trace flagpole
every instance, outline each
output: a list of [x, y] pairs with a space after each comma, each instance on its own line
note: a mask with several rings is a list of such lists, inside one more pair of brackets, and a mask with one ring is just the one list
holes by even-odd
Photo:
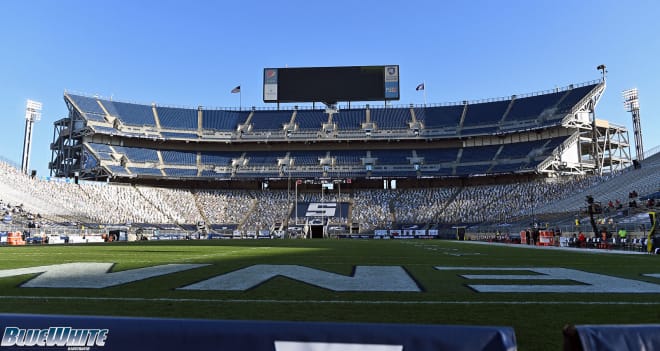
[[427, 105], [426, 90], [426, 85], [424, 80], [423, 82], [423, 87], [424, 103], [425, 107]]
[[242, 110], [242, 84], [239, 84], [239, 110]]

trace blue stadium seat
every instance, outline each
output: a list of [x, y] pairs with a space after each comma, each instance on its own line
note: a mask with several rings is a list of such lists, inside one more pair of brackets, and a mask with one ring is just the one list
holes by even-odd
[[249, 111], [239, 111], [217, 110], [203, 110], [202, 115], [202, 127], [207, 130], [228, 131], [232, 132], [236, 130], [238, 125], [245, 123], [250, 113]]
[[319, 159], [326, 156], [327, 152], [322, 150], [315, 151], [291, 151], [289, 157], [294, 159], [294, 165], [320, 165]]
[[162, 176], [162, 174], [160, 170], [156, 168], [148, 167], [149, 168], [137, 167], [128, 167], [129, 171], [133, 174], [136, 175], [140, 175], [145, 176], [143, 175], [154, 176]]
[[332, 157], [335, 157], [337, 165], [362, 165], [362, 158], [366, 157], [366, 152], [358, 150], [347, 150], [345, 151], [332, 151], [331, 153]]
[[371, 156], [377, 159], [376, 163], [380, 165], [401, 165], [410, 164], [408, 158], [413, 156], [412, 154], [412, 150], [400, 150], [393, 149], [389, 150], [371, 150]]
[[202, 164], [209, 165], [226, 166], [231, 165], [232, 160], [241, 156], [242, 152], [224, 152], [220, 151], [216, 152], [210, 151], [201, 151], [201, 160]]
[[458, 127], [464, 109], [464, 105], [453, 105], [451, 106], [430, 107], [424, 108], [415, 108], [414, 111], [417, 120], [423, 123], [426, 129], [433, 129], [447, 127]]
[[248, 160], [248, 166], [270, 166], [272, 167], [277, 166], [277, 158], [283, 158], [286, 154], [286, 152], [281, 152], [259, 151], [251, 151], [246, 153], [245, 158], [249, 159]]
[[96, 98], [93, 98], [76, 95], [68, 94], [69, 98], [80, 111], [86, 113], [103, 116], [106, 114], [97, 102]]
[[537, 119], [541, 116], [549, 118], [557, 114], [555, 105], [559, 102], [560, 98], [566, 93], [562, 92], [556, 92], [558, 93], [553, 93], [517, 99], [514, 99], [512, 107], [505, 119], [505, 121], [515, 121], [532, 120]]
[[88, 143], [88, 147], [92, 152], [94, 154], [101, 160], [113, 160], [112, 155], [111, 157], [112, 151], [108, 145], [102, 144], [92, 143]]
[[462, 153], [460, 159], [460, 163], [481, 162], [492, 161], [501, 145], [490, 145], [488, 146], [470, 147], [466, 147], [462, 149]]
[[339, 130], [362, 130], [362, 123], [366, 121], [366, 110], [362, 109], [347, 109], [345, 110], [341, 110], [336, 114], [333, 115], [333, 122], [337, 124]]
[[118, 165], [108, 165], [107, 167], [111, 174], [112, 174], [115, 176], [124, 176], [128, 175], [128, 172], [125, 167]]
[[409, 129], [409, 124], [412, 120], [409, 108], [375, 108], [370, 110], [370, 115], [371, 121], [375, 123], [379, 130], [390, 130]]
[[102, 103], [111, 115], [117, 117], [125, 124], [130, 125], [155, 127], [155, 120], [152, 108], [151, 106], [138, 104], [119, 102], [113, 101], [101, 100]]
[[151, 149], [142, 148], [134, 147], [128, 147], [114, 146], [114, 149], [119, 153], [124, 154], [132, 162], [147, 162], [158, 163], [159, 159], [157, 154], [157, 150]]
[[296, 115], [295, 122], [297, 123], [299, 130], [320, 130], [325, 122], [326, 124], [328, 120], [328, 114], [321, 110], [299, 110]]
[[498, 156], [498, 160], [507, 159], [516, 159], [528, 157], [532, 151], [537, 150], [545, 144], [547, 140], [539, 140], [537, 141], [533, 141], [525, 142], [510, 144], [504, 144], [502, 149]]
[[567, 92], [567, 96], [561, 101], [557, 107], [558, 113], [567, 113], [594, 89], [595, 89], [598, 84], [592, 84], [572, 89]]
[[253, 131], [282, 131], [284, 125], [290, 122], [293, 112], [294, 111], [255, 111], [251, 118], [250, 123]]
[[179, 165], [196, 165], [197, 152], [193, 151], [186, 151], [166, 150], [162, 150], [161, 153], [163, 160], [164, 164]]
[[495, 124], [499, 123], [511, 102], [510, 100], [505, 100], [503, 101], [490, 102], [473, 104], [468, 104], [463, 126], [481, 126], [487, 124]]
[[196, 130], [198, 125], [198, 113], [197, 109], [172, 108], [170, 107], [158, 107], [156, 108], [161, 128], [176, 129], [183, 129]]
[[416, 152], [417, 156], [424, 158], [424, 164], [437, 164], [442, 163], [455, 162], [457, 158], [458, 148], [449, 148], [445, 149], [417, 149]]

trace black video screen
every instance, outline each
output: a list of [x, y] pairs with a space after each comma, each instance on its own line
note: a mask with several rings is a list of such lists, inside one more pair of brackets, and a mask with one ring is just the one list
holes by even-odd
[[385, 101], [385, 82], [383, 66], [352, 66], [347, 67], [303, 68], [288, 68], [278, 69], [278, 102], [327, 102], [334, 103], [340, 101]]

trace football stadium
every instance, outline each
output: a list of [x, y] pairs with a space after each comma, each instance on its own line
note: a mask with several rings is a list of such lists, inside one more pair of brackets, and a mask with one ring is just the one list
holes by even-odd
[[[607, 86], [604, 66], [601, 79], [557, 88], [493, 99], [444, 104], [398, 105], [399, 65], [263, 69], [263, 99], [276, 107], [220, 109], [133, 103], [93, 95], [63, 92], [68, 115], [54, 123], [49, 177], [38, 177], [6, 161], [0, 166], [0, 190], [3, 212], [0, 282], [4, 332], [1, 347], [15, 348], [122, 349], [208, 349], [213, 348], [299, 350], [417, 349], [432, 350], [623, 350], [652, 349], [660, 344], [660, 271], [656, 213], [660, 199], [660, 155], [656, 148], [633, 160], [628, 128], [596, 117], [595, 109]], [[280, 103], [306, 103], [310, 104], [281, 108]]]

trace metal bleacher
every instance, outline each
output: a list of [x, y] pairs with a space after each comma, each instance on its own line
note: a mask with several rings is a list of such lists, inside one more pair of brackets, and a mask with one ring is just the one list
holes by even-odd
[[604, 181], [599, 182], [590, 187], [566, 197], [545, 205], [539, 208], [539, 212], [552, 213], [575, 211], [585, 206], [585, 197], [589, 195], [593, 196], [594, 200], [602, 203], [606, 203], [610, 200], [614, 201], [618, 199], [626, 205], [629, 193], [635, 191], [641, 196], [657, 192], [660, 188], [660, 152], [641, 162], [641, 168], [637, 169], [631, 167], [618, 174], [607, 176]]

